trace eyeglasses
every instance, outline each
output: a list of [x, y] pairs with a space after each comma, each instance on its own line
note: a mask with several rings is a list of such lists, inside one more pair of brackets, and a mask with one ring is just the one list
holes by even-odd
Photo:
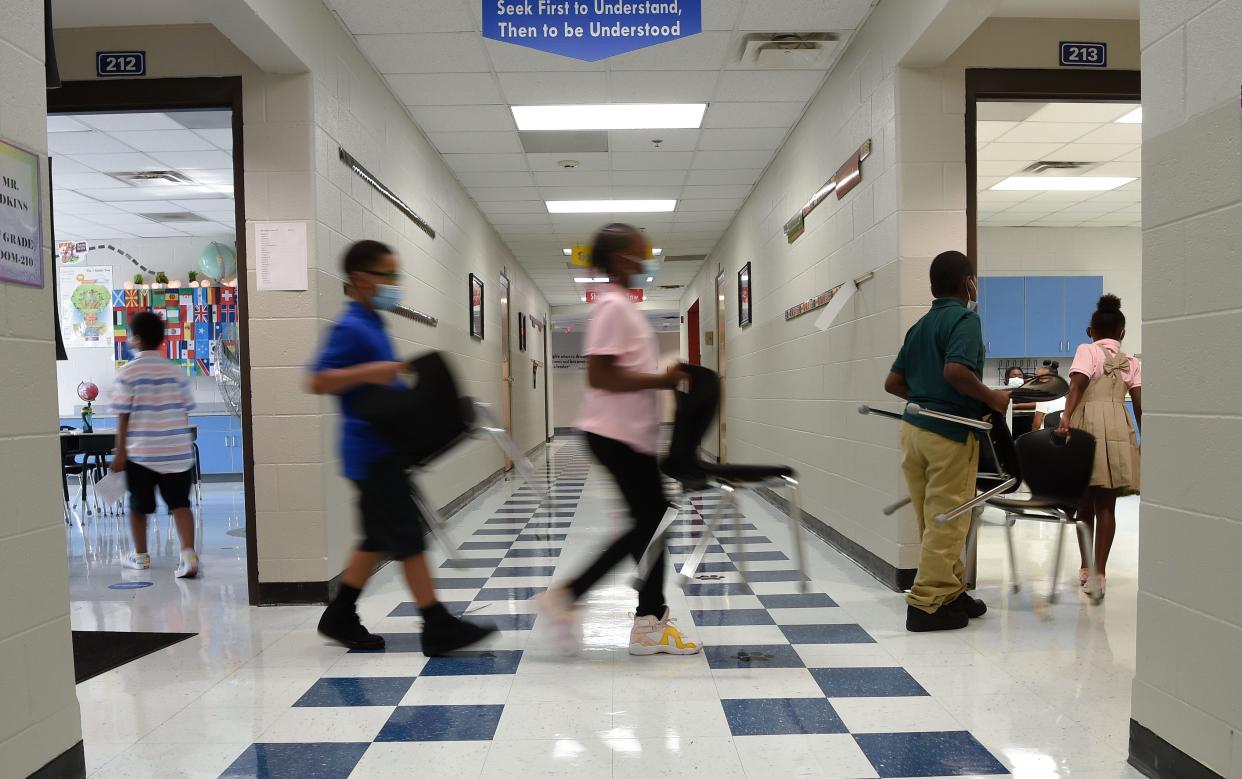
[[360, 272], [385, 279], [391, 282], [399, 281], [401, 274], [398, 272], [388, 272], [369, 270], [364, 270]]

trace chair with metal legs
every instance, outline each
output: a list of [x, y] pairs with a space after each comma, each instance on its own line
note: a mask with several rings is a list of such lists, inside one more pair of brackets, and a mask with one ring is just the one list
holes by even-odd
[[[709, 369], [695, 365], [683, 365], [690, 376], [688, 391], [677, 391], [673, 434], [668, 454], [660, 466], [664, 474], [680, 485], [687, 505], [692, 495], [713, 494], [719, 498], [714, 510], [705, 521], [699, 538], [691, 554], [683, 564], [678, 576], [683, 587], [692, 582], [713, 540], [724, 519], [732, 515], [738, 516], [736, 495], [738, 490], [766, 488], [787, 490], [788, 512], [800, 591], [807, 591], [799, 484], [794, 468], [784, 465], [754, 465], [709, 463], [698, 457], [699, 444], [718, 411], [720, 391], [718, 375]], [[640, 588], [662, 555], [670, 529], [681, 512], [675, 504], [668, 509], [639, 562], [635, 583]], [[737, 547], [738, 570], [743, 580], [747, 579], [749, 555], [745, 530], [738, 530], [733, 545]]]

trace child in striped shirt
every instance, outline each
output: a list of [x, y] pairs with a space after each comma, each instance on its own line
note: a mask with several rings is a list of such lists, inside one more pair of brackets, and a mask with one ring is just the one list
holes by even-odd
[[111, 467], [112, 471], [125, 471], [130, 500], [130, 521], [135, 550], [123, 557], [122, 566], [143, 571], [151, 566], [147, 547], [147, 519], [156, 509], [155, 492], [157, 488], [174, 517], [182, 547], [175, 573], [176, 578], [192, 578], [198, 574], [199, 563], [194, 547], [194, 518], [190, 505], [194, 461], [192, 436], [188, 413], [195, 406], [185, 372], [164, 357], [160, 350], [165, 337], [165, 323], [151, 311], [142, 311], [129, 320], [130, 347], [138, 355], [119, 370], [115, 381], [113, 404], [118, 416], [116, 446]]

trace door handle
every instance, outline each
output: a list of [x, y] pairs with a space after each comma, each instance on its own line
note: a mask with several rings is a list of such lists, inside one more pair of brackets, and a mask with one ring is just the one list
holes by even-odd
[[506, 377], [502, 380], [509, 384], [511, 384], [514, 382], [514, 378], [511, 376], [507, 377]]

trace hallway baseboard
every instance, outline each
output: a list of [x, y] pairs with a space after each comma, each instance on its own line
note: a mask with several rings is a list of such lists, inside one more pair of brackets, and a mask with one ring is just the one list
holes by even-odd
[[[836, 530], [804, 508], [803, 513], [804, 520], [803, 525], [827, 544], [843, 554], [887, 587], [895, 592], [903, 592], [909, 589], [913, 584], [917, 569], [897, 568]], [[770, 488], [759, 488], [754, 492], [788, 515], [789, 501]]]
[[1223, 777], [1200, 763], [1146, 727], [1131, 718], [1130, 723], [1129, 752], [1129, 763], [1146, 776], [1156, 779], [1223, 779]]

